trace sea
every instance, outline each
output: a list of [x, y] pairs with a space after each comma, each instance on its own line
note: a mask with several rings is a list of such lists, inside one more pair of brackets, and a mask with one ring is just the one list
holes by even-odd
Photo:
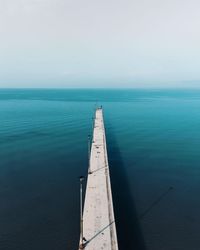
[[200, 250], [200, 90], [190, 89], [18, 89], [0, 89], [0, 250], [74, 250], [78, 249], [80, 231], [79, 222], [79, 176], [87, 175], [88, 161], [88, 135], [92, 135], [92, 126], [95, 109], [99, 104], [103, 106], [113, 198], [115, 216], [119, 246], [119, 250]]

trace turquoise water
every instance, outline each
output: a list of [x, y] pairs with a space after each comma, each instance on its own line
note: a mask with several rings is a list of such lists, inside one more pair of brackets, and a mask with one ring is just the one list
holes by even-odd
[[200, 250], [200, 200], [199, 196], [200, 190], [200, 90], [194, 90], [30, 90], [5, 90], [0, 90], [0, 245], [0, 249], [5, 250], [65, 250], [77, 249], [79, 237], [79, 187], [78, 176], [87, 173], [87, 135], [91, 134], [92, 124], [92, 117], [96, 101], [104, 107], [105, 122], [116, 220], [120, 250], [133, 249], [160, 250], [183, 249]]

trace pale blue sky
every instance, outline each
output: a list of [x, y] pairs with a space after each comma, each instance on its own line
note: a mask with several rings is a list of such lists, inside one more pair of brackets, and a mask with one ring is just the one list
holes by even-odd
[[194, 0], [97, 0], [0, 0], [0, 87], [124, 87], [200, 87], [200, 0]]

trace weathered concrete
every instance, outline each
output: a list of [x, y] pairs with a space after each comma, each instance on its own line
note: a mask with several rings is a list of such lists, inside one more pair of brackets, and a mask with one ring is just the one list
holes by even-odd
[[85, 250], [118, 250], [117, 236], [116, 232], [115, 219], [114, 217], [111, 187], [106, 144], [105, 131], [103, 117], [103, 112], [101, 108], [96, 109], [93, 136], [93, 140], [91, 148], [90, 161], [89, 172], [87, 182], [83, 218], [83, 235], [86, 239]]

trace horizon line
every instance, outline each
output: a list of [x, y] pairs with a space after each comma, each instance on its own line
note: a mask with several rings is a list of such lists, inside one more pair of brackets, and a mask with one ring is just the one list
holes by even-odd
[[44, 89], [42, 90], [50, 89], [71, 90], [99, 90], [97, 89], [102, 90], [123, 90], [121, 89], [127, 90], [125, 89], [130, 90], [138, 89], [145, 90], [151, 90], [155, 89], [157, 90], [174, 89], [172, 90], [179, 89], [177, 90], [183, 89], [187, 89], [200, 90], [200, 86], [166, 86], [160, 87], [162, 86], [156, 87], [54, 87], [48, 86], [50, 87], [0, 87], [0, 90], [10, 90], [14, 89], [18, 90], [23, 89], [31, 90]]

